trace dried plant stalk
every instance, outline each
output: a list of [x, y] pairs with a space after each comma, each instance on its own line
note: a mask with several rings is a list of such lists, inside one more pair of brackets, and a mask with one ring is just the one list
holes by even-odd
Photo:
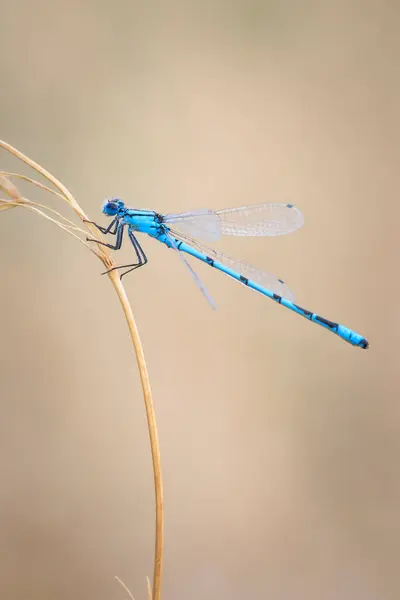
[[[50, 188], [35, 180], [20, 174], [0, 171], [0, 188], [9, 196], [10, 200], [0, 200], [0, 211], [17, 206], [22, 206], [40, 214], [80, 240], [102, 261], [105, 267], [109, 269], [116, 266], [107, 248], [99, 244], [96, 249], [91, 247], [82, 239], [76, 235], [76, 231], [89, 233], [100, 242], [102, 238], [97, 229], [84, 221], [89, 221], [88, 217], [67, 188], [50, 173], [40, 165], [9, 144], [0, 140], [0, 146], [32, 168], [51, 183], [57, 191]], [[148, 372], [139, 333], [127, 295], [117, 270], [107, 273], [118, 296], [126, 319], [136, 356], [144, 398], [151, 449], [155, 492], [156, 519], [155, 528], [155, 548], [153, 578], [153, 589], [147, 577], [147, 592], [149, 600], [160, 600], [161, 592], [163, 557], [163, 527], [164, 523], [163, 506], [163, 493], [159, 445], [155, 415]], [[25, 180], [43, 190], [54, 194], [67, 202], [83, 222], [87, 230], [83, 230], [76, 226], [69, 220], [47, 206], [33, 202], [21, 196], [18, 190], [8, 177], [15, 177]], [[45, 213], [42, 209], [47, 210], [61, 218], [64, 222], [58, 221]]]
[[[130, 599], [131, 600], [135, 600], [131, 592], [124, 582], [117, 576], [115, 576], [115, 578], [116, 580], [127, 593]], [[151, 595], [150, 594], [150, 597], [151, 599]], [[151, 592], [149, 593], [151, 594]]]

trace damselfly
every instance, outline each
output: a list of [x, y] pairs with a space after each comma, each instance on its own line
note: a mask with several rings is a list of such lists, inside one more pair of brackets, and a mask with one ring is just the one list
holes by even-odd
[[102, 213], [114, 219], [107, 228], [94, 224], [102, 233], [116, 236], [115, 244], [110, 244], [96, 240], [88, 239], [102, 244], [114, 250], [121, 248], [125, 228], [137, 256], [137, 262], [113, 268], [126, 269], [121, 277], [147, 263], [147, 258], [136, 236], [137, 232], [144, 233], [158, 240], [177, 253], [191, 273], [195, 281], [210, 304], [215, 307], [212, 299], [199, 278], [185, 258], [183, 253], [190, 255], [215, 268], [248, 287], [266, 296], [292, 311], [325, 328], [351, 344], [363, 348], [368, 348], [368, 342], [364, 337], [340, 324], [331, 321], [294, 303], [294, 296], [284, 281], [243, 262], [231, 258], [204, 245], [199, 240], [214, 242], [223, 235], [250, 236], [275, 236], [290, 233], [301, 227], [304, 221], [302, 213], [292, 204], [273, 204], [269, 203], [214, 211], [206, 209], [193, 212], [163, 215], [154, 211], [129, 208], [119, 198], [112, 198], [103, 205]]

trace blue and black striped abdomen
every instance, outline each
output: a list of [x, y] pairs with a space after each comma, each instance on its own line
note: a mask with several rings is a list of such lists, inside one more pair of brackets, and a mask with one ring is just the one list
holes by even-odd
[[[237, 281], [271, 299], [280, 304], [288, 309], [336, 334], [341, 338], [354, 346], [366, 349], [369, 345], [367, 340], [362, 336], [354, 331], [340, 324], [327, 319], [313, 312], [303, 308], [281, 295], [263, 286], [249, 278], [221, 263], [211, 256], [208, 256], [182, 241], [176, 240], [180, 250], [185, 252], [226, 274]], [[276, 280], [284, 286], [284, 282], [280, 280]]]

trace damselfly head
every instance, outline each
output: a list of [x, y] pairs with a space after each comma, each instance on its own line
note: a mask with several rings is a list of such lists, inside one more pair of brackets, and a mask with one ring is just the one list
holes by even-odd
[[102, 211], [102, 212], [108, 216], [115, 216], [119, 211], [125, 207], [124, 202], [121, 200], [117, 198], [113, 198], [109, 200], [106, 200], [103, 206]]

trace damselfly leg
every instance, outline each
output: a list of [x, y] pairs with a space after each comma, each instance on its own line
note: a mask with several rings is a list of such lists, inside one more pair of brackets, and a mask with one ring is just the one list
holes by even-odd
[[138, 261], [137, 263], [133, 263], [126, 265], [119, 265], [108, 270], [101, 274], [105, 274], [117, 269], [128, 268], [128, 270], [121, 274], [120, 278], [129, 273], [140, 267], [145, 265], [148, 261], [146, 254], [131, 230], [128, 230], [128, 235], [135, 250]]
[[[97, 229], [101, 231], [101, 233], [106, 234], [116, 235], [118, 228], [119, 220], [120, 219], [116, 218], [111, 221], [110, 225], [106, 228], [101, 226], [94, 222], [85, 219], [84, 222], [87, 223], [93, 224]], [[87, 241], [97, 241], [95, 240], [91, 240], [87, 239]], [[111, 229], [114, 227], [114, 230]]]
[[[123, 234], [125, 225], [123, 223], [122, 225], [117, 222], [116, 227], [116, 232], [112, 233], [117, 235], [115, 245], [109, 244], [105, 242], [100, 241], [96, 239], [88, 238], [86, 238], [86, 241], [96, 242], [98, 244], [103, 245], [113, 250], [119, 250], [121, 247], [123, 238]], [[100, 227], [95, 224], [97, 228], [101, 230]], [[108, 232], [104, 232], [102, 233], [106, 233]]]

